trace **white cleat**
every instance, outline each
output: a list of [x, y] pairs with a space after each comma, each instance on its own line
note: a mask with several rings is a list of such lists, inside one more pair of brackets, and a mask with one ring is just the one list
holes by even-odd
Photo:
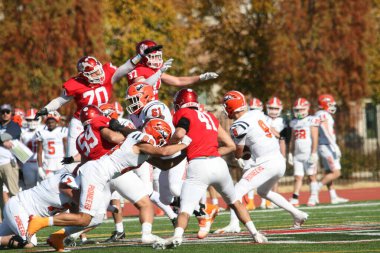
[[291, 204], [295, 207], [299, 207], [299, 200], [297, 199], [291, 198], [289, 201], [290, 205]]
[[181, 245], [183, 241], [183, 238], [181, 237], [174, 237], [174, 236], [167, 239], [166, 240], [162, 239], [153, 243], [152, 247], [155, 249], [168, 249], [175, 248]]
[[333, 199], [331, 199], [331, 204], [336, 204], [345, 203], [349, 202], [349, 200], [345, 198], [337, 197]]
[[300, 214], [298, 216], [294, 216], [294, 223], [292, 228], [295, 229], [300, 229], [303, 224], [308, 218], [308, 214], [304, 212], [300, 211]]
[[231, 233], [238, 233], [242, 230], [241, 229], [239, 225], [240, 224], [231, 225], [230, 223], [229, 225], [223, 228], [219, 229], [214, 232], [214, 234], [218, 234]]
[[319, 204], [319, 198], [316, 196], [310, 196], [310, 197], [307, 203], [307, 206], [312, 207], [317, 206], [315, 205]]
[[253, 235], [253, 238], [256, 243], [264, 243], [268, 242], [268, 240], [264, 235], [259, 232], [256, 233], [258, 234]]
[[143, 234], [141, 238], [142, 243], [151, 244], [155, 243], [159, 241], [163, 241], [164, 239], [156, 235], [152, 234]]

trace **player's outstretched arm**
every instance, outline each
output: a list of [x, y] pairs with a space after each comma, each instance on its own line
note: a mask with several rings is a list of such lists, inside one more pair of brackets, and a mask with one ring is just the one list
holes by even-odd
[[[220, 147], [219, 146], [218, 151], [222, 156], [230, 153], [236, 150], [236, 146], [235, 144], [227, 132], [219, 125], [218, 130], [218, 140], [225, 145]], [[236, 157], [239, 158], [241, 157]]]
[[156, 157], [170, 156], [186, 148], [190, 144], [188, 143], [183, 143], [179, 144], [169, 145], [162, 147], [156, 147], [150, 144], [144, 143], [140, 143], [135, 145], [139, 150], [140, 152]]
[[100, 132], [101, 133], [101, 137], [106, 140], [106, 141], [114, 144], [118, 144], [123, 141], [125, 140], [125, 138], [123, 134], [119, 132], [111, 130], [112, 129], [106, 128], [102, 128]]
[[166, 159], [164, 160], [160, 158], [157, 158], [157, 157], [149, 159], [147, 162], [154, 166], [159, 168], [162, 170], [168, 170], [179, 164], [181, 162], [186, 158], [186, 152], [182, 152], [182, 154], [176, 157], [170, 159]]
[[198, 76], [188, 76], [178, 77], [174, 76], [164, 73], [162, 74], [161, 78], [164, 83], [172, 86], [181, 87], [191, 85], [201, 81], [204, 81], [217, 78], [219, 76], [217, 73], [213, 72], [207, 72]]

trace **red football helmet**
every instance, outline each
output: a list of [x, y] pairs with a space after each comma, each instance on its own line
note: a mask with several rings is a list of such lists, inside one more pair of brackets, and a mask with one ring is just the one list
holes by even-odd
[[95, 118], [99, 116], [103, 116], [103, 114], [101, 110], [98, 107], [94, 105], [88, 105], [84, 107], [83, 107], [80, 113], [80, 119], [82, 123], [84, 126], [89, 124], [93, 118]]
[[237, 112], [240, 112], [246, 110], [247, 106], [246, 101], [244, 96], [241, 92], [237, 91], [228, 91], [223, 97], [223, 107], [225, 112], [230, 119], [233, 118], [233, 114]]
[[51, 113], [50, 111], [46, 117], [46, 121], [49, 119], [53, 119], [58, 123], [60, 120], [61, 115], [56, 111], [51, 111]]
[[181, 108], [192, 107], [198, 108], [199, 109], [198, 97], [195, 91], [194, 91], [191, 89], [185, 88], [180, 90], [175, 94], [173, 103], [174, 105], [174, 110], [177, 111]]
[[84, 79], [90, 84], [103, 84], [103, 83], [105, 79], [105, 74], [102, 65], [95, 57], [89, 56], [85, 56], [81, 58], [80, 58], [77, 63], [77, 70], [79, 74], [80, 77]]
[[113, 104], [105, 103], [107, 104], [103, 104], [99, 106], [99, 108], [102, 112], [104, 116], [106, 116], [112, 119], [118, 119], [118, 115], [115, 108]]
[[271, 97], [266, 104], [266, 108], [268, 116], [269, 116], [272, 118], [276, 118], [280, 116], [282, 111], [283, 107], [282, 103], [280, 99], [276, 97]]
[[[157, 50], [150, 53], [144, 56], [140, 63], [142, 63], [149, 67], [153, 69], [158, 69], [162, 66], [163, 62], [162, 56], [162, 52], [161, 50]], [[136, 53], [142, 55], [144, 55], [144, 50], [148, 48], [153, 46], [157, 46], [157, 43], [151, 40], [145, 40], [138, 43], [137, 42], [136, 49]]]
[[27, 128], [31, 130], [32, 130], [36, 129], [41, 121], [41, 117], [35, 120], [35, 117], [38, 111], [36, 108], [31, 108], [26, 111], [25, 121], [26, 119], [27, 123]]
[[319, 108], [320, 108], [327, 111], [332, 114], [334, 114], [336, 111], [336, 103], [332, 95], [328, 94], [324, 94], [319, 96], [318, 101]]
[[304, 98], [298, 98], [295, 102], [293, 106], [293, 110], [294, 116], [298, 119], [302, 119], [308, 116], [309, 112], [310, 105], [309, 101]]
[[263, 104], [261, 100], [257, 98], [251, 98], [249, 101], [249, 106], [250, 110], [258, 110], [262, 111], [263, 109]]
[[142, 131], [150, 135], [155, 139], [156, 145], [160, 147], [165, 145], [166, 144], [167, 144], [171, 137], [172, 133], [171, 127], [170, 126], [167, 122], [162, 119], [158, 118], [154, 118], [154, 119], [149, 120], [145, 125]]
[[154, 93], [153, 88], [152, 86], [142, 82], [138, 82], [129, 86], [126, 93], [126, 98], [127, 106], [126, 108], [129, 114], [138, 114], [143, 108], [149, 102], [154, 100]]
[[120, 103], [116, 101], [116, 102], [113, 103], [114, 108], [115, 106], [116, 111], [120, 118], [123, 116], [124, 112], [124, 111]]

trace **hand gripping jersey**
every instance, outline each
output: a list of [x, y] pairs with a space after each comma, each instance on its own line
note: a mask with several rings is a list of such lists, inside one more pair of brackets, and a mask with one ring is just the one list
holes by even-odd
[[292, 128], [293, 132], [293, 137], [295, 138], [294, 143], [295, 144], [294, 149], [294, 156], [298, 158], [300, 160], [306, 160], [310, 157], [311, 153], [312, 144], [311, 131], [311, 127], [319, 127], [319, 120], [317, 117], [311, 116], [310, 115], [302, 119], [293, 119], [290, 123], [290, 127]]
[[98, 160], [102, 165], [109, 167], [105, 172], [109, 178], [113, 178], [119, 174], [123, 173], [136, 168], [149, 159], [149, 155], [142, 153], [137, 154], [133, 152], [133, 146], [139, 143], [144, 142], [149, 142], [155, 138], [147, 134], [137, 131], [128, 135], [124, 142], [120, 145], [115, 146], [113, 150], [110, 151], [108, 155], [105, 155]]
[[56, 127], [54, 130], [50, 131], [46, 128], [38, 130], [36, 134], [36, 137], [37, 141], [41, 141], [42, 142], [43, 152], [43, 156], [45, 159], [58, 158], [63, 158], [64, 156], [64, 151], [63, 138], [67, 138], [67, 128], [63, 127]]
[[[321, 126], [323, 122], [327, 122], [327, 130], [329, 137], [327, 137], [325, 132], [321, 129], [321, 127], [320, 125], [319, 132], [319, 145], [323, 145], [336, 144], [336, 137], [334, 129], [334, 120], [331, 114], [324, 110], [320, 110], [314, 115], [319, 118], [320, 122], [320, 124]], [[334, 142], [332, 143], [330, 143], [329, 139], [330, 139]]]
[[280, 149], [278, 141], [274, 135], [270, 130], [270, 128], [266, 122], [266, 116], [260, 111], [256, 110], [252, 110], [247, 112], [232, 124], [230, 131], [231, 136], [237, 145], [245, 145], [249, 147], [252, 156], [252, 160], [258, 165], [266, 161], [270, 160], [272, 156], [280, 153]]
[[[133, 80], [139, 77], [143, 77], [145, 79], [149, 78], [151, 76], [156, 73], [159, 69], [153, 69], [148, 67], [143, 64], [137, 64], [134, 70], [133, 70], [127, 74], [127, 78], [130, 86], [133, 82]], [[161, 85], [161, 78], [159, 78], [154, 86], [153, 85], [154, 91], [155, 99], [158, 100], [158, 91]]]
[[98, 159], [102, 156], [109, 152], [109, 151], [116, 145], [105, 140], [101, 136], [101, 129], [109, 127], [110, 118], [104, 116], [100, 116], [93, 119], [90, 124], [86, 125], [83, 132], [78, 136], [76, 143], [77, 149], [82, 156], [86, 157], [87, 160], [94, 160]]
[[153, 118], [160, 118], [166, 121], [172, 128], [174, 131], [174, 127], [172, 121], [172, 116], [170, 111], [168, 107], [163, 103], [161, 101], [155, 100], [156, 101], [152, 101], [145, 105], [145, 106], [138, 115], [133, 114], [129, 116], [131, 120], [136, 127], [137, 129], [141, 129], [145, 122]]
[[68, 209], [72, 201], [66, 194], [60, 193], [59, 189], [59, 185], [61, 178], [61, 174], [56, 174], [43, 181], [38, 185], [32, 188], [18, 193], [17, 196], [25, 209], [29, 215], [38, 215], [44, 217], [51, 216]]
[[71, 96], [74, 98], [77, 108], [73, 116], [79, 119], [80, 112], [83, 107], [91, 104], [99, 106], [108, 102], [112, 95], [112, 90], [113, 86], [111, 80], [116, 70], [116, 68], [111, 63], [103, 64], [103, 68], [105, 75], [105, 79], [102, 85], [89, 85], [82, 80], [76, 77], [71, 78], [63, 84], [64, 91], [66, 96]]
[[189, 127], [187, 134], [192, 140], [190, 144], [187, 149], [187, 155], [188, 161], [198, 157], [207, 156], [207, 157], [211, 156], [220, 157], [218, 150], [218, 132], [219, 122], [213, 114], [208, 112], [201, 112], [198, 110], [187, 108], [182, 108], [174, 114], [173, 120], [174, 126], [177, 126], [181, 118], [186, 118], [190, 122]]

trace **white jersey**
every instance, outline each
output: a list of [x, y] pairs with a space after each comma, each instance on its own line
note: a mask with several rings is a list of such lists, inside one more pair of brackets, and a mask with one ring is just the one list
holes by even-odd
[[98, 160], [100, 164], [107, 165], [108, 169], [104, 171], [108, 174], [107, 177], [111, 178], [115, 177], [119, 173], [130, 170], [136, 168], [149, 159], [149, 155], [142, 153], [136, 154], [133, 150], [133, 146], [141, 142], [147, 142], [150, 140], [154, 140], [152, 136], [138, 131], [137, 131], [128, 135], [127, 137], [121, 145], [114, 148], [112, 153], [103, 156]]
[[262, 163], [271, 159], [272, 155], [276, 154], [280, 154], [280, 149], [278, 140], [277, 140], [266, 122], [266, 117], [263, 112], [256, 110], [252, 110], [247, 112], [241, 117], [233, 123], [230, 129], [230, 133], [234, 141], [238, 145], [247, 145], [250, 149], [251, 155], [255, 165], [258, 165]]
[[327, 137], [325, 132], [320, 127], [319, 132], [319, 145], [324, 145], [335, 144], [336, 146], [336, 137], [334, 129], [334, 120], [331, 114], [328, 112], [324, 110], [320, 110], [316, 112], [315, 116], [319, 118], [320, 122], [320, 126], [321, 124], [322, 126], [323, 122], [327, 122], [327, 130], [329, 137]]
[[310, 115], [302, 119], [293, 119], [290, 123], [290, 127], [292, 128], [294, 140], [294, 156], [300, 159], [301, 160], [305, 160], [309, 158], [311, 154], [312, 143], [311, 132], [311, 127], [318, 127], [319, 125], [319, 120], [317, 117], [311, 116]]
[[279, 133], [283, 130], [286, 126], [285, 120], [281, 117], [278, 117], [274, 119], [266, 115], [266, 123], [275, 130]]
[[69, 208], [72, 201], [66, 194], [60, 193], [59, 188], [59, 184], [61, 180], [61, 174], [56, 174], [43, 181], [38, 185], [32, 188], [18, 193], [17, 196], [25, 209], [29, 215], [38, 215], [44, 217], [51, 216], [59, 212], [61, 212]]
[[64, 151], [63, 138], [67, 138], [68, 133], [66, 127], [61, 127], [57, 126], [54, 130], [50, 131], [46, 129], [42, 129], [38, 131], [37, 130], [36, 136], [37, 134], [37, 141], [41, 141], [42, 143], [43, 150], [45, 159], [58, 158], [62, 158], [66, 155], [64, 155]]
[[118, 120], [121, 125], [126, 126], [132, 127], [133, 125], [133, 128], [137, 128], [136, 127], [133, 122], [129, 119], [119, 117]]
[[172, 116], [169, 109], [165, 104], [160, 101], [156, 100], [157, 101], [152, 101], [145, 105], [139, 115], [137, 115], [133, 114], [129, 116], [133, 123], [136, 127], [137, 129], [141, 129], [145, 122], [150, 119], [155, 118], [160, 118], [164, 120], [171, 126], [173, 132], [174, 130], [174, 126], [172, 122]]
[[37, 162], [37, 138], [36, 134], [37, 130], [31, 131], [27, 130], [27, 131], [22, 132], [21, 137], [21, 142], [27, 146], [33, 153], [33, 154], [28, 161], [29, 162]]

